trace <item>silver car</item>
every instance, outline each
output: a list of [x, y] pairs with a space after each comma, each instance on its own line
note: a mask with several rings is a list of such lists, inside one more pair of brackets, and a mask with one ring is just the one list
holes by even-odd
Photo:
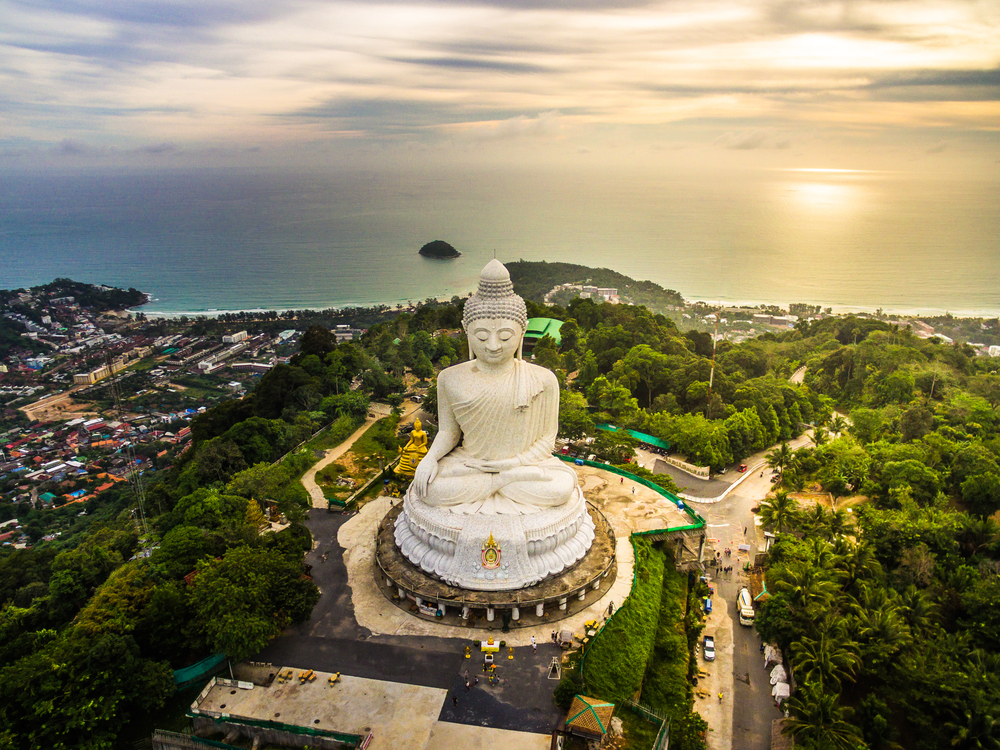
[[715, 661], [715, 650], [714, 637], [706, 635], [703, 641], [703, 657], [705, 661]]

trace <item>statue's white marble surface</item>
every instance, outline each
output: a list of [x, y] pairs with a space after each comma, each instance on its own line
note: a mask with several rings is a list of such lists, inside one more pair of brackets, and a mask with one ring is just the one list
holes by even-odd
[[507, 269], [495, 259], [484, 268], [477, 293], [467, 303], [463, 322], [474, 359], [446, 369], [438, 377], [439, 431], [432, 445], [418, 467], [396, 526], [396, 542], [411, 562], [453, 584], [478, 589], [513, 589], [533, 584], [574, 564], [585, 554], [593, 539], [593, 525], [573, 470], [551, 455], [558, 428], [559, 388], [552, 372], [522, 360], [519, 356], [527, 320], [523, 300], [513, 293]]

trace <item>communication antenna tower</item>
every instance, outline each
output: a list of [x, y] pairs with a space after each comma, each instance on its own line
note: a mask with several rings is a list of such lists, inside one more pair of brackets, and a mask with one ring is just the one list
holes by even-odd
[[[138, 505], [137, 527], [144, 538], [148, 533], [144, 508], [145, 504], [145, 494], [131, 438], [125, 442], [124, 449], [128, 464], [126, 469], [128, 481]], [[105, 363], [109, 372], [109, 387], [112, 397], [118, 421], [122, 423], [124, 412], [121, 401], [120, 390], [114, 373], [110, 348], [105, 353]]]
[[716, 352], [718, 336], [718, 313], [716, 313], [716, 318], [713, 336], [713, 347], [708, 394], [708, 405], [706, 408], [706, 412], [711, 403], [712, 391], [714, 380], [714, 373], [716, 356]]

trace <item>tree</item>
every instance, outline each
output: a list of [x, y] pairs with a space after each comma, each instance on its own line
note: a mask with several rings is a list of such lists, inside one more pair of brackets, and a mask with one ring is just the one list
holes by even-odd
[[595, 454], [599, 459], [608, 461], [613, 464], [625, 464], [631, 461], [635, 456], [635, 450], [639, 441], [623, 430], [613, 432], [606, 430], [600, 430], [597, 435], [592, 446]]
[[869, 444], [881, 438], [884, 427], [884, 420], [881, 412], [877, 410], [858, 408], [851, 413], [852, 424], [850, 430], [862, 444]]
[[227, 481], [233, 474], [246, 468], [247, 464], [245, 458], [237, 445], [233, 441], [218, 437], [207, 442], [199, 449], [195, 459], [195, 473], [201, 484], [208, 484]]
[[793, 452], [788, 443], [783, 441], [778, 447], [767, 453], [765, 458], [768, 468], [777, 469], [780, 474], [784, 474], [784, 470], [790, 463], [793, 457]]
[[300, 353], [304, 356], [313, 355], [321, 359], [325, 358], [328, 354], [334, 351], [337, 347], [336, 337], [332, 334], [330, 330], [322, 326], [315, 325], [309, 327], [302, 336], [300, 340]]
[[165, 534], [159, 546], [153, 553], [151, 560], [154, 564], [163, 566], [167, 575], [173, 578], [181, 578], [194, 570], [197, 562], [206, 557], [214, 557], [221, 554], [224, 548], [221, 538], [217, 535], [195, 526], [181, 525], [172, 529]]
[[1000, 509], [1000, 475], [994, 474], [978, 474], [967, 479], [962, 483], [962, 500], [969, 505], [973, 512], [983, 516], [991, 515]]
[[191, 595], [192, 606], [211, 648], [224, 652], [234, 661], [246, 659], [258, 652], [287, 626], [307, 620], [320, 595], [316, 586], [303, 577], [301, 565], [290, 561], [276, 551], [239, 547], [228, 551], [221, 560], [202, 561]]
[[331, 421], [345, 414], [355, 419], [362, 419], [367, 415], [370, 404], [370, 398], [363, 391], [348, 391], [344, 393], [329, 396], [322, 401], [321, 408]]
[[760, 504], [759, 514], [766, 529], [772, 529], [779, 533], [786, 530], [794, 521], [799, 512], [797, 503], [786, 491], [778, 491], [772, 500], [766, 500]]
[[434, 369], [431, 361], [422, 350], [416, 357], [412, 370], [414, 375], [422, 380], [431, 379], [434, 375]]
[[254, 498], [247, 501], [247, 508], [245, 518], [246, 524], [258, 531], [268, 524], [258, 502]]
[[536, 364], [554, 371], [562, 368], [562, 358], [559, 353], [557, 344], [553, 338], [546, 333], [535, 345], [532, 351], [532, 357]]
[[827, 443], [829, 439], [829, 435], [823, 427], [819, 426], [814, 428], [810, 439], [814, 446], [819, 447]]
[[841, 414], [835, 414], [828, 423], [828, 427], [831, 433], [838, 436], [844, 433], [849, 426], [847, 421]]
[[838, 704], [837, 694], [824, 692], [821, 687], [808, 684], [786, 702], [793, 716], [786, 720], [782, 732], [794, 737], [797, 745], [826, 750], [859, 750], [863, 745], [859, 729], [845, 720], [846, 712]]
[[809, 683], [818, 684], [820, 688], [826, 692], [839, 692], [841, 679], [855, 673], [861, 661], [858, 654], [857, 645], [848, 638], [841, 628], [835, 628], [831, 622], [825, 627], [821, 627], [818, 637], [814, 639], [805, 636], [792, 644], [792, 660], [800, 683], [805, 684]]
[[195, 492], [182, 498], [174, 510], [175, 514], [182, 518], [184, 525], [208, 529], [214, 529], [226, 524], [236, 521], [242, 522], [246, 507], [246, 499], [233, 495], [222, 494], [218, 491], [207, 489], [200, 489]]

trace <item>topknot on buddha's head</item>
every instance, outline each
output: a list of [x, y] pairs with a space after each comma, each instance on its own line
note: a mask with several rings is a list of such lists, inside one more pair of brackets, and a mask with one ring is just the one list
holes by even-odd
[[467, 331], [470, 324], [476, 320], [498, 318], [513, 320], [520, 324], [523, 332], [527, 328], [527, 314], [524, 300], [514, 292], [509, 272], [503, 264], [494, 258], [482, 270], [477, 290], [464, 305], [463, 326]]

